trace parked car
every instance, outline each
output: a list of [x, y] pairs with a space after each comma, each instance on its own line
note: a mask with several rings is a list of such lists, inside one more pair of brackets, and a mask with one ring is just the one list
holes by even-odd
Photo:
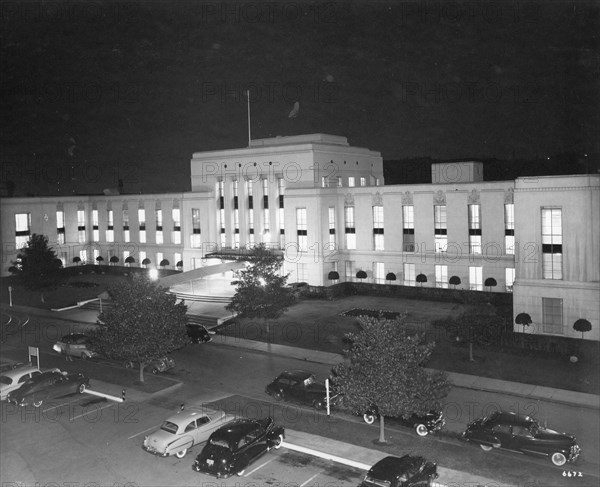
[[284, 426], [276, 426], [271, 417], [259, 420], [245, 419], [237, 420], [220, 428], [212, 434], [202, 451], [197, 457], [193, 465], [193, 470], [215, 476], [219, 478], [227, 478], [235, 474], [241, 476], [250, 464], [273, 448], [277, 449], [281, 447], [285, 435]]
[[[326, 387], [324, 383], [317, 380], [315, 376], [312, 372], [301, 370], [283, 371], [279, 376], [266, 386], [265, 392], [278, 400], [293, 401], [310, 405], [317, 409], [324, 409], [326, 406]], [[335, 401], [335, 395], [330, 393], [330, 404]]]
[[165, 420], [158, 430], [145, 437], [143, 444], [143, 449], [151, 453], [164, 457], [174, 455], [178, 458], [183, 458], [187, 453], [189, 449], [198, 444], [206, 442], [212, 433], [217, 429], [234, 420], [234, 416], [228, 415], [224, 412], [205, 408], [198, 409], [192, 408], [183, 410]]
[[84, 392], [89, 386], [89, 378], [80, 373], [71, 373], [56, 371], [49, 371], [37, 375], [31, 378], [27, 381], [18, 389], [9, 393], [7, 397], [8, 402], [23, 406], [32, 405], [35, 407], [39, 407], [47, 400]]
[[87, 359], [96, 356], [97, 353], [89, 348], [89, 336], [79, 333], [72, 333], [62, 337], [59, 341], [54, 344], [53, 349], [54, 350], [59, 353], [78, 357], [82, 359]]
[[[395, 417], [386, 416], [385, 419], [386, 424], [393, 423], [412, 428], [416, 431], [417, 435], [424, 437], [431, 433], [438, 431], [445, 425], [445, 420], [442, 412], [437, 412], [433, 411], [423, 415], [412, 414], [407, 420], [401, 416]], [[368, 424], [372, 424], [378, 416], [377, 407], [373, 407], [363, 414], [363, 420]]]
[[187, 335], [190, 339], [190, 341], [194, 344], [204, 343], [212, 341], [211, 333], [202, 325], [188, 323], [186, 326]]
[[[175, 362], [172, 358], [165, 356], [152, 361], [144, 367], [144, 370], [150, 370], [153, 374], [157, 374], [165, 371], [175, 367]], [[134, 368], [136, 365], [134, 361], [125, 361], [123, 365], [127, 368]]]
[[361, 483], [360, 487], [380, 487], [384, 486], [395, 487], [420, 487], [431, 486], [433, 482], [438, 476], [436, 463], [430, 462], [424, 458], [419, 456], [405, 455], [401, 457], [387, 456], [372, 466]]
[[496, 412], [470, 423], [462, 436], [464, 440], [476, 443], [485, 451], [489, 451], [496, 447], [526, 454], [549, 457], [554, 465], [561, 466], [568, 462], [574, 462], [582, 451], [573, 435], [562, 433], [540, 426], [536, 420], [528, 416], [519, 415], [512, 412]]
[[292, 294], [296, 297], [298, 297], [309, 290], [309, 286], [307, 282], [298, 282], [294, 283], [291, 283], [285, 286], [291, 290]]
[[5, 400], [10, 392], [18, 389], [28, 380], [33, 377], [42, 373], [39, 368], [36, 367], [29, 364], [19, 364], [10, 368], [6, 367], [2, 372], [0, 376], [0, 400]]

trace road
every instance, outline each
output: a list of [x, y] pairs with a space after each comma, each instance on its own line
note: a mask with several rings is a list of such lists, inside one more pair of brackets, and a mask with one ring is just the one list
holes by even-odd
[[[308, 369], [323, 377], [329, 374], [328, 366], [225, 346], [206, 344], [188, 347], [175, 354], [177, 368], [169, 373], [186, 384], [168, 397], [157, 397], [145, 403], [100, 403], [88, 397], [73, 397], [70, 405], [53, 404], [45, 413], [27, 412], [3, 404], [1, 453], [3, 482], [15, 482], [33, 471], [33, 481], [66, 480], [82, 483], [101, 480], [100, 485], [125, 485], [128, 481], [138, 485], [194, 485], [215, 480], [201, 479], [190, 468], [197, 449], [182, 460], [156, 458], [141, 450], [140, 445], [144, 435], [182, 404], [205, 403], [248, 417], [274, 416], [276, 422], [289, 428], [373, 448], [372, 440], [378, 437], [378, 425], [365, 425], [360, 418], [336, 412], [329, 418], [308, 408], [274, 402], [264, 392], [264, 386], [282, 370], [297, 368]], [[516, 397], [454, 388], [445, 402], [446, 428], [450, 433], [422, 439], [406, 428], [388, 426], [385, 431], [390, 445], [384, 449], [391, 454], [417, 453], [438, 461], [439, 465], [495, 479], [505, 485], [523, 485], [525, 479], [536, 479], [532, 485], [555, 486], [567, 485], [565, 475], [568, 471], [581, 473], [582, 477], [570, 477], [568, 485], [598, 485], [598, 437], [598, 411], [551, 403], [526, 401]], [[576, 434], [584, 452], [579, 461], [566, 470], [554, 466], [547, 460], [501, 451], [486, 453], [476, 447], [456, 440], [451, 433], [462, 431], [467, 422], [495, 408], [511, 409], [534, 415], [551, 427]], [[256, 463], [257, 471], [247, 470], [248, 480], [242, 485], [273, 485], [281, 484], [332, 486], [358, 485], [362, 472], [287, 451], [283, 448]], [[13, 332], [5, 337], [7, 346], [13, 350], [35, 344], [48, 351], [57, 338], [73, 329], [73, 324], [33, 319], [23, 327], [24, 334]], [[50, 360], [51, 355], [42, 355], [42, 360]], [[231, 484], [203, 484], [208, 485], [236, 485], [235, 479]]]

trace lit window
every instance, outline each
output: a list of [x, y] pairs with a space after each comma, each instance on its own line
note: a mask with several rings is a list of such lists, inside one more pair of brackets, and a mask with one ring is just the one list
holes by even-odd
[[515, 227], [514, 218], [514, 204], [504, 204], [505, 236], [505, 253], [508, 255], [514, 255], [515, 251], [515, 238], [514, 231]]
[[201, 239], [200, 216], [200, 210], [193, 207], [192, 212], [192, 231], [191, 240], [190, 244], [192, 248], [201, 248]]
[[345, 229], [346, 249], [351, 250], [356, 249], [356, 235], [354, 213], [354, 206], [346, 206], [344, 209], [345, 225]]
[[473, 267], [469, 266], [469, 289], [472, 290], [481, 291], [483, 290], [482, 267]]
[[57, 229], [57, 243], [62, 246], [65, 242], [65, 216], [64, 211], [56, 211]]
[[444, 265], [435, 265], [435, 283], [436, 287], [441, 288], [448, 288], [448, 266]]
[[30, 213], [22, 213], [18, 214], [15, 214], [15, 238], [16, 248], [20, 249], [27, 245], [30, 237], [31, 227], [31, 217]]
[[508, 292], [512, 292], [515, 278], [515, 268], [505, 268], [505, 273], [506, 291]]
[[407, 286], [416, 286], [415, 264], [406, 263], [403, 265], [404, 277], [404, 285]]
[[564, 334], [563, 325], [563, 300], [559, 298], [542, 298], [542, 311], [543, 333]]
[[307, 222], [307, 213], [306, 208], [297, 208], [296, 212], [297, 236], [298, 252], [306, 252], [308, 249]]
[[407, 205], [402, 207], [403, 215], [403, 252], [415, 252], [415, 248], [414, 209], [413, 205]]
[[335, 223], [335, 207], [328, 207], [329, 235], [329, 250], [335, 250], [336, 246]]
[[542, 208], [542, 257], [543, 279], [562, 279], [562, 210], [559, 208]]
[[482, 254], [482, 233], [481, 229], [480, 204], [473, 204], [468, 206], [469, 239], [469, 254]]
[[384, 250], [384, 223], [383, 206], [373, 206], [373, 228], [374, 250]]
[[446, 205], [434, 205], [434, 238], [435, 252], [446, 252], [447, 248], [447, 224]]
[[353, 177], [349, 177], [348, 180], [348, 186], [351, 187], [355, 187], [355, 178]]

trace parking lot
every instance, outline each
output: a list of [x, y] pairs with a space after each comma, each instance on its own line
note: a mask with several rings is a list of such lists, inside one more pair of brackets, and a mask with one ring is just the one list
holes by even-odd
[[[271, 451], [249, 466], [241, 477], [235, 476], [225, 481], [194, 472], [191, 467], [195, 458], [201, 451], [202, 445], [195, 446], [184, 459], [157, 457], [144, 451], [141, 447], [144, 436], [158, 428], [164, 419], [177, 411], [145, 403], [114, 403], [85, 393], [46, 403], [40, 408], [16, 406], [2, 402], [3, 438], [1, 456], [3, 482], [22, 482], [26, 485], [32, 485], [45, 479], [60, 479], [64, 483], [110, 485], [211, 485], [226, 486], [255, 485], [340, 486], [357, 486], [364, 475], [364, 471], [293, 451], [285, 447]], [[137, 479], [134, 484], [125, 479]]]

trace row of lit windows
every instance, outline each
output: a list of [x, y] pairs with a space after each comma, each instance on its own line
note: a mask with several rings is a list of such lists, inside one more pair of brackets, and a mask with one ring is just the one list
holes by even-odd
[[[333, 179], [322, 175], [321, 180], [321, 187], [325, 188], [328, 187], [343, 187], [343, 177], [338, 176]], [[367, 177], [361, 177], [357, 178], [352, 176], [347, 178], [348, 182], [348, 187], [357, 187], [357, 182], [360, 187], [367, 187]], [[379, 179], [375, 177], [375, 186], [379, 186]]]

